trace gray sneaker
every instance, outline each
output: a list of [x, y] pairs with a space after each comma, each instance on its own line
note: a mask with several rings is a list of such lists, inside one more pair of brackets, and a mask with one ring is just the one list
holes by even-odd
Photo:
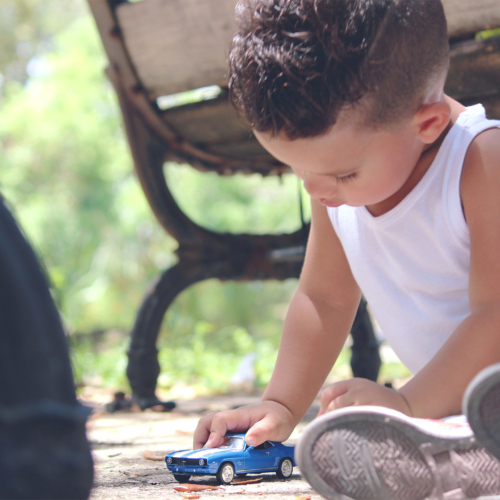
[[483, 447], [477, 443], [469, 426], [444, 421], [410, 418], [398, 412], [384, 408], [368, 406], [347, 408], [329, 413], [315, 420], [308, 426], [298, 442], [295, 456], [302, 474], [314, 489], [325, 498], [332, 500], [446, 500], [500, 498], [500, 462]]
[[478, 441], [483, 445], [495, 456], [500, 459], [500, 363], [489, 366], [481, 371], [470, 383], [464, 395], [463, 402], [463, 412], [467, 417], [470, 425]]

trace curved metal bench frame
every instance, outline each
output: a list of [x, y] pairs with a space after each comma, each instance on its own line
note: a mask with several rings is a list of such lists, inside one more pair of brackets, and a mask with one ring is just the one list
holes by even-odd
[[[152, 209], [164, 229], [178, 241], [178, 264], [166, 271], [153, 282], [147, 292], [133, 328], [127, 373], [133, 392], [133, 399], [144, 408], [159, 402], [155, 395], [156, 380], [160, 370], [157, 358], [156, 339], [166, 310], [180, 292], [192, 284], [211, 277], [226, 280], [284, 279], [299, 276], [303, 259], [306, 227], [292, 234], [270, 235], [240, 235], [215, 233], [197, 225], [183, 214], [170, 193], [163, 171], [163, 163], [168, 160], [177, 160], [204, 171], [213, 171], [225, 175], [237, 173], [260, 173], [265, 176], [286, 173], [289, 169], [272, 158], [233, 158], [219, 155], [190, 142], [169, 126], [136, 73], [119, 26], [116, 10], [128, 0], [89, 0], [110, 63], [107, 73], [118, 95], [137, 174]], [[466, 104], [474, 102], [480, 96], [492, 116], [500, 114], [500, 90], [497, 83], [499, 78], [500, 37], [487, 40], [474, 40], [473, 33], [485, 27], [485, 22], [500, 24], [500, 6], [492, 6], [484, 0], [474, 6], [463, 0], [443, 0], [449, 23], [449, 35], [452, 42], [450, 71], [445, 91]], [[362, 376], [375, 380], [380, 366], [378, 347], [366, 309], [366, 304], [362, 301], [352, 330], [353, 340], [353, 356], [351, 364], [355, 376]], [[135, 8], [128, 4], [128, 22], [133, 24]], [[155, 0], [157, 7], [161, 4], [160, 0]]]

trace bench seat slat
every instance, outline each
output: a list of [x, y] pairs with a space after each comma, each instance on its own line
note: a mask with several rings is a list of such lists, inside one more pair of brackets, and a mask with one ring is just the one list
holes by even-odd
[[[225, 85], [227, 81], [227, 56], [231, 39], [235, 30], [234, 11], [236, 0], [144, 0], [136, 3], [124, 3], [117, 6], [116, 13], [127, 49], [140, 79], [152, 98], [211, 85]], [[443, 0], [448, 20], [450, 37], [455, 37], [489, 28], [500, 26], [500, 0]]]
[[251, 135], [251, 130], [248, 124], [240, 118], [237, 115], [227, 99], [203, 102], [196, 106], [186, 106], [179, 108], [175, 108], [163, 113], [162, 117], [169, 126], [183, 137], [189, 138], [189, 141], [193, 143], [213, 143], [241, 141], [248, 139]]

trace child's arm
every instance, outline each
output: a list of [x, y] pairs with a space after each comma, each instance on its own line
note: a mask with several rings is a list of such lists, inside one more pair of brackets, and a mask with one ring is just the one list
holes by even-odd
[[470, 146], [464, 164], [461, 182], [461, 195], [464, 213], [469, 228], [471, 241], [471, 253], [469, 287], [469, 295], [471, 315], [463, 321], [431, 362], [403, 390], [414, 415], [421, 416], [439, 417], [460, 412], [462, 396], [469, 382], [480, 370], [489, 365], [500, 361], [500, 129], [490, 129], [479, 135]]
[[217, 447], [226, 431], [247, 431], [247, 440], [249, 444], [257, 445], [268, 439], [282, 441], [288, 438], [296, 424], [301, 420], [319, 391], [341, 350], [349, 333], [360, 298], [360, 294], [340, 243], [334, 231], [325, 208], [316, 201], [312, 200], [312, 222], [305, 260], [298, 287], [286, 317], [276, 365], [270, 382], [263, 396], [262, 403], [216, 414], [208, 414], [200, 420], [194, 438], [194, 447], [198, 448], [206, 444], [210, 447]]
[[[500, 361], [500, 129], [491, 129], [478, 136], [470, 146], [464, 165], [461, 182], [461, 195], [465, 217], [469, 228], [471, 240], [471, 252], [469, 294], [471, 313], [458, 327], [432, 360], [398, 392], [406, 400], [408, 407], [404, 412], [416, 417], [437, 418], [460, 413], [462, 397], [469, 382], [484, 367]], [[329, 386], [322, 398], [322, 412], [346, 406], [371, 404], [392, 407], [401, 410], [385, 398], [389, 395], [388, 390], [368, 381], [354, 379]]]

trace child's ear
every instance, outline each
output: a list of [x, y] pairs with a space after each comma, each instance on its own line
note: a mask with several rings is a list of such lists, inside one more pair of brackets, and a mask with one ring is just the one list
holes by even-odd
[[449, 104], [445, 102], [436, 102], [424, 105], [416, 112], [415, 119], [419, 138], [426, 144], [431, 144], [436, 141], [444, 130], [448, 125], [451, 117], [451, 108]]

